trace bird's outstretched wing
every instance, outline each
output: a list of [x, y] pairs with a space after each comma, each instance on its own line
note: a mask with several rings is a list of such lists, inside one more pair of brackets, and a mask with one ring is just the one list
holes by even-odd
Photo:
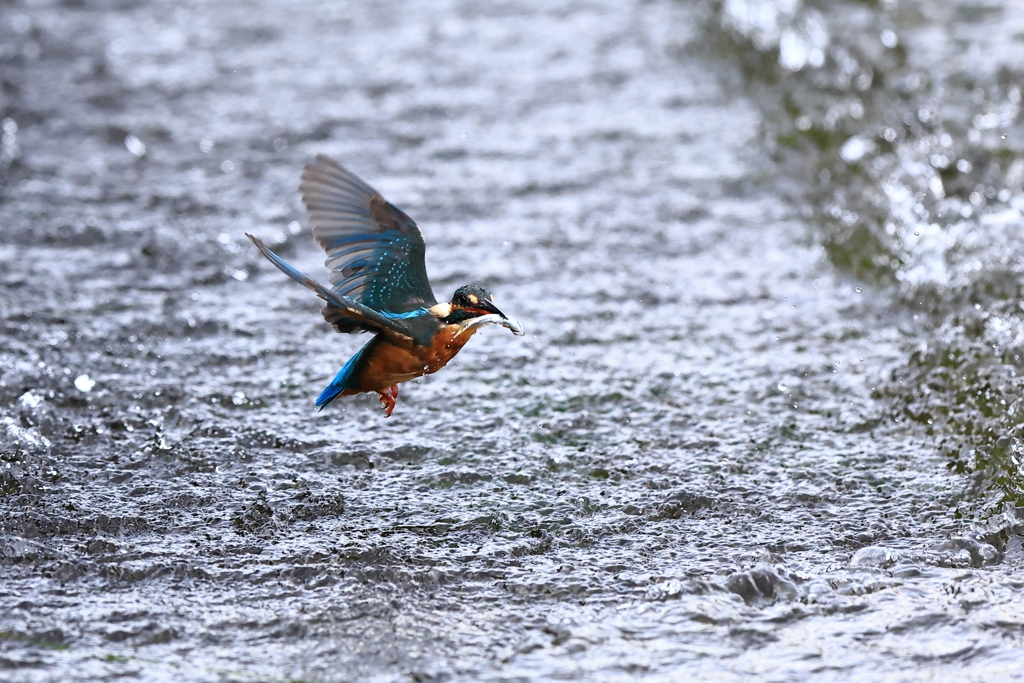
[[313, 163], [306, 166], [301, 178], [300, 193], [309, 214], [314, 238], [327, 253], [326, 266], [331, 270], [330, 281], [336, 294], [352, 299], [371, 309], [394, 314], [410, 313], [437, 303], [430, 286], [424, 263], [425, 245], [421, 232], [414, 221], [354, 174], [326, 156], [318, 155]]
[[301, 284], [312, 290], [328, 304], [322, 311], [325, 317], [341, 331], [350, 332], [361, 331], [380, 332], [392, 337], [399, 337], [412, 340], [413, 334], [405, 320], [390, 318], [353, 300], [328, 289], [305, 275], [289, 264], [264, 245], [260, 239], [246, 233], [247, 237], [251, 240], [266, 258], [282, 271]]

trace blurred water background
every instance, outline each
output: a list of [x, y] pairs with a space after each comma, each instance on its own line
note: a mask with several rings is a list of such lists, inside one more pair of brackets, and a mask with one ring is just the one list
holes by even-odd
[[[298, 681], [1007, 681], [1024, 679], [1024, 490], [1021, 380], [1024, 168], [1021, 108], [1024, 8], [1009, 2], [731, 0], [618, 2], [200, 2], [8, 0], [0, 9], [0, 681]], [[481, 282], [528, 329], [526, 339], [488, 329], [439, 374], [406, 385], [394, 415], [385, 421], [372, 397], [355, 397], [315, 414], [312, 399], [362, 340], [335, 335], [319, 317], [317, 300], [272, 269], [243, 237], [252, 231], [312, 276], [327, 280], [295, 193], [302, 164], [323, 152], [351, 167], [419, 222], [427, 239], [427, 265], [440, 299], [465, 282]]]

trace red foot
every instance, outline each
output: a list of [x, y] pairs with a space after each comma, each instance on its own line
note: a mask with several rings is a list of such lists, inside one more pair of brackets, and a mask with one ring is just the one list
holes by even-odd
[[398, 385], [392, 385], [386, 389], [378, 392], [380, 402], [385, 411], [385, 417], [390, 417], [396, 405], [396, 403], [399, 393], [399, 389]]

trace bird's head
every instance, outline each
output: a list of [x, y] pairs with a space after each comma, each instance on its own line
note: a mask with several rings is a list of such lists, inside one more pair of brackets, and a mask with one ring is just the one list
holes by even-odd
[[442, 318], [446, 324], [459, 324], [468, 329], [487, 324], [498, 324], [506, 327], [516, 335], [522, 336], [524, 332], [521, 325], [516, 319], [501, 312], [494, 304], [492, 294], [486, 289], [478, 285], [467, 285], [457, 289]]

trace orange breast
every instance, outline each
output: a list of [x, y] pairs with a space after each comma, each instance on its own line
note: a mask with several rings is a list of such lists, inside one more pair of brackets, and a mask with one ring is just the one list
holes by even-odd
[[360, 377], [360, 392], [379, 391], [396, 384], [427, 374], [431, 374], [443, 368], [461, 349], [475, 332], [475, 327], [460, 334], [458, 326], [453, 325], [444, 327], [435, 337], [429, 347], [424, 347], [413, 344], [397, 344], [390, 340], [384, 340], [374, 348], [365, 370]]
[[426, 363], [429, 369], [424, 374], [431, 374], [444, 367], [464, 346], [476, 331], [475, 327], [461, 332], [457, 325], [449, 325], [442, 329], [441, 333], [436, 335], [425, 356]]

